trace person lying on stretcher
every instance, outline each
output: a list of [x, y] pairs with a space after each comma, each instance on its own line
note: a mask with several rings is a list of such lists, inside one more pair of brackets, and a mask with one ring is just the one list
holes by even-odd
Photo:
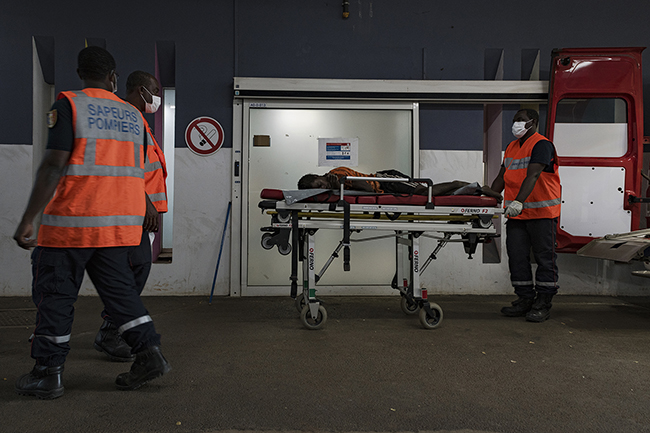
[[[346, 167], [336, 167], [324, 175], [308, 174], [303, 176], [298, 182], [298, 189], [310, 189], [314, 188], [337, 189], [341, 186], [339, 180], [344, 176], [390, 178], [409, 178], [409, 176], [393, 169], [379, 171], [373, 174], [366, 174], [358, 172]], [[346, 180], [344, 188], [351, 190], [395, 194], [428, 195], [428, 189], [426, 185], [415, 182], [402, 182], [351, 180]], [[461, 192], [468, 195], [481, 194], [496, 198], [500, 203], [503, 196], [487, 186], [480, 187], [477, 183], [474, 189], [468, 187], [468, 192], [458, 191], [462, 188], [473, 186], [468, 182], [457, 180], [453, 181], [434, 184], [432, 188], [432, 196], [450, 195]]]

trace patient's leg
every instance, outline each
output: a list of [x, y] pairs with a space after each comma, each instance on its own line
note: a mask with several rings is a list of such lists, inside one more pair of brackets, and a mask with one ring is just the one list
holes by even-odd
[[[439, 183], [432, 186], [432, 196], [448, 195], [456, 190], [469, 184], [469, 182], [455, 180], [455, 181]], [[424, 185], [419, 185], [421, 186], [416, 187], [414, 194], [419, 195], [428, 195], [428, 187]]]

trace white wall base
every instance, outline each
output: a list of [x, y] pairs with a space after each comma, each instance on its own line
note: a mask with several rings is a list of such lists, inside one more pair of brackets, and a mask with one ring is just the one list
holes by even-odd
[[[211, 289], [230, 194], [231, 152], [224, 148], [212, 156], [202, 158], [183, 148], [175, 150], [176, 175], [173, 259], [172, 264], [154, 264], [144, 294], [174, 296], [197, 295], [208, 296]], [[32, 145], [0, 145], [0, 183], [5, 187], [0, 191], [3, 207], [0, 220], [3, 235], [0, 239], [0, 296], [29, 296], [31, 292], [31, 276], [30, 253], [17, 247], [12, 237], [26, 205], [32, 184]], [[433, 294], [512, 294], [506, 258], [499, 264], [483, 264], [480, 247], [472, 260], [468, 260], [461, 245], [451, 243], [444, 248], [422, 276], [422, 284]], [[558, 256], [560, 294], [631, 296], [650, 294], [650, 281], [631, 275], [631, 271], [643, 269], [642, 263], [623, 264], [565, 254]], [[421, 175], [439, 182], [453, 180], [482, 181], [482, 152], [456, 151], [420, 151]], [[227, 296], [230, 292], [230, 253], [229, 230], [227, 230], [214, 296]], [[285, 288], [272, 288], [258, 293], [247, 291], [246, 296], [271, 295], [289, 296], [289, 285]], [[322, 294], [373, 294], [365, 290], [336, 290], [323, 288]], [[79, 295], [97, 295], [94, 288], [86, 277]], [[423, 239], [422, 250], [429, 253], [435, 246], [435, 240]], [[380, 295], [396, 292], [382, 288], [368, 288]], [[502, 249], [505, 253], [505, 238], [501, 238]]]

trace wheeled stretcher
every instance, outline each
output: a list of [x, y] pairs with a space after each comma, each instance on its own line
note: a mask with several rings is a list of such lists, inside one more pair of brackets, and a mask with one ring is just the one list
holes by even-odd
[[[343, 249], [343, 266], [345, 271], [350, 271], [351, 255], [351, 243], [368, 241], [390, 237], [395, 238], [396, 272], [390, 287], [400, 291], [401, 309], [407, 314], [418, 314], [423, 328], [432, 329], [438, 327], [444, 315], [439, 305], [429, 301], [427, 290], [420, 285], [420, 275], [444, 246], [452, 242], [460, 242], [471, 260], [479, 243], [489, 242], [498, 235], [492, 220], [504, 211], [495, 198], [472, 195], [431, 196], [431, 179], [390, 179], [390, 181], [416, 181], [429, 184], [429, 195], [371, 194], [344, 190], [344, 176], [339, 190], [317, 190], [285, 191], [274, 189], [262, 189], [259, 207], [271, 217], [271, 225], [262, 228], [262, 247], [269, 250], [275, 246], [282, 255], [291, 254], [291, 295], [301, 316], [302, 324], [309, 329], [319, 329], [327, 322], [327, 311], [316, 296], [316, 285], [331, 264]], [[341, 230], [343, 238], [318, 274], [315, 268], [315, 232], [322, 230]], [[438, 245], [424, 261], [420, 249], [420, 237], [436, 239]], [[394, 234], [352, 240], [352, 235], [365, 230], [392, 230]], [[302, 262], [303, 291], [298, 293], [298, 262]], [[346, 177], [351, 179], [388, 181], [384, 178], [365, 178]]]

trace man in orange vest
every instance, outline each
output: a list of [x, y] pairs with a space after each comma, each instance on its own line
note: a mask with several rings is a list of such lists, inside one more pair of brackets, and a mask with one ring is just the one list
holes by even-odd
[[[512, 131], [517, 139], [511, 142], [506, 149], [503, 164], [498, 175], [490, 187], [498, 193], [505, 189], [504, 198], [507, 236], [506, 241], [511, 278], [511, 282], [518, 297], [511, 306], [502, 308], [501, 312], [506, 316], [513, 317], [525, 316], [528, 321], [541, 322], [550, 318], [551, 301], [558, 289], [558, 271], [555, 244], [558, 219], [560, 214], [561, 188], [558, 170], [558, 159], [555, 147], [547, 138], [536, 132], [539, 122], [539, 114], [533, 109], [522, 109], [514, 116]], [[537, 265], [534, 282], [529, 260], [531, 248]]]
[[[128, 260], [133, 247], [140, 244], [145, 211], [144, 150], [147, 143], [144, 121], [139, 111], [113, 94], [117, 89], [117, 77], [115, 61], [108, 51], [98, 47], [88, 47], [79, 52], [77, 73], [84, 83], [83, 91], [61, 92], [48, 116], [49, 137], [46, 152], [39, 168], [26, 210], [14, 235], [19, 246], [26, 249], [35, 248], [32, 254], [33, 287], [32, 296], [37, 309], [37, 318], [30, 354], [36, 361], [34, 368], [15, 382], [16, 393], [47, 399], [60, 397], [63, 393], [62, 373], [69, 348], [74, 308], [85, 270], [91, 278], [107, 310], [124, 339], [132, 348], [136, 358], [129, 372], [118, 375], [116, 382], [117, 389], [132, 390], [170, 371], [171, 367], [160, 351], [160, 337], [135, 288], [136, 282]], [[34, 232], [34, 219], [45, 206], [37, 240], [32, 239]]]
[[[134, 275], [138, 294], [142, 293], [152, 266], [151, 245], [153, 232], [158, 232], [158, 214], [167, 212], [166, 169], [164, 154], [158, 145], [146, 120], [143, 118], [148, 140], [145, 156], [145, 186], [147, 206], [140, 245], [131, 251], [130, 262]], [[161, 102], [159, 95], [160, 87], [156, 77], [144, 71], [135, 71], [127, 77], [126, 88], [127, 93], [125, 99], [142, 113], [155, 113], [159, 107]], [[133, 361], [135, 357], [131, 352], [131, 348], [120, 335], [108, 312], [104, 309], [102, 313], [103, 322], [95, 339], [94, 345], [95, 349], [106, 354], [110, 360], [121, 362]]]

